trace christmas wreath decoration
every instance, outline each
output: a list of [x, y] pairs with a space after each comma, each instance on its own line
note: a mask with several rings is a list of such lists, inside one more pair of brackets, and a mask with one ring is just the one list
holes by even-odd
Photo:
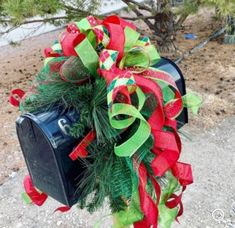
[[[190, 93], [182, 97], [172, 77], [167, 73], [151, 66], [157, 63], [161, 59], [155, 47], [151, 44], [149, 38], [138, 33], [134, 25], [116, 16], [110, 16], [102, 20], [90, 16], [78, 22], [69, 24], [66, 31], [61, 34], [52, 47], [45, 49], [45, 61], [44, 66], [36, 78], [31, 88], [26, 94], [20, 89], [13, 90], [10, 99], [11, 104], [19, 107], [24, 112], [32, 112], [49, 109], [56, 106], [66, 109], [73, 107], [79, 112], [80, 119], [70, 130], [70, 135], [83, 138], [69, 156], [73, 160], [80, 159], [86, 168], [83, 177], [78, 184], [82, 191], [78, 203], [79, 207], [88, 209], [88, 211], [93, 212], [103, 205], [105, 198], [109, 200], [109, 205], [116, 219], [115, 227], [122, 227], [134, 224], [134, 227], [167, 227], [183, 213], [182, 194], [188, 185], [193, 182], [191, 165], [180, 162], [181, 142], [177, 129], [177, 123], [176, 119], [185, 107], [192, 108], [192, 112], [196, 112], [200, 103], [200, 99]], [[46, 194], [37, 192], [29, 177], [24, 182], [29, 196], [37, 205], [41, 205], [47, 198]], [[20, 99], [15, 99], [17, 94]]]

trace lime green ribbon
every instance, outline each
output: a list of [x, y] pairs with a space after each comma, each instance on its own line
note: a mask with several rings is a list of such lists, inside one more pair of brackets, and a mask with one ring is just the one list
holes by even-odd
[[196, 115], [197, 113], [198, 115], [198, 112], [201, 106], [202, 102], [202, 98], [197, 95], [193, 93], [188, 93], [182, 97], [183, 101], [183, 102], [184, 107], [186, 107], [190, 109], [191, 109], [192, 113]]
[[98, 67], [99, 57], [92, 45], [86, 37], [82, 42], [78, 43], [80, 44], [75, 47], [75, 50], [77, 54], [78, 54], [81, 60], [85, 67], [89, 70], [92, 75], [97, 76], [98, 76], [97, 69]]
[[114, 214], [114, 215], [116, 219], [116, 225], [115, 223], [113, 227], [116, 228], [124, 228], [122, 227], [128, 226], [138, 221], [140, 221], [142, 220], [144, 216], [140, 209], [139, 196], [139, 195], [137, 191], [132, 194], [132, 197], [130, 205], [127, 209]]
[[[167, 199], [175, 192], [179, 189], [179, 185], [178, 180], [174, 177], [170, 171], [166, 173], [166, 174], [168, 181], [167, 185], [162, 189], [160, 201], [158, 206], [159, 214], [160, 214], [158, 223], [160, 227], [169, 228], [171, 227], [178, 213], [178, 208], [174, 208], [172, 209], [168, 208], [165, 204]], [[137, 221], [141, 221], [143, 219], [143, 215], [141, 212], [139, 204], [139, 197], [137, 192], [134, 192], [132, 197], [130, 206], [124, 211], [120, 211], [119, 213], [115, 213], [115, 217], [117, 218], [117, 222], [114, 227], [115, 228], [122, 228], [122, 227], [130, 225]]]
[[128, 27], [126, 27], [124, 31], [125, 35], [125, 40], [124, 51], [125, 53], [119, 65], [120, 68], [127, 67], [133, 67], [131, 66], [142, 67], [147, 68], [155, 64], [160, 60], [160, 56], [155, 46], [150, 44], [150, 43], [149, 39], [143, 39], [141, 38], [139, 33], [132, 29]]
[[[107, 46], [109, 42], [109, 38], [105, 27], [101, 25], [93, 26], [90, 24], [87, 18], [85, 18], [80, 21], [75, 23], [77, 26], [82, 33], [86, 34], [86, 38], [75, 47], [75, 50], [78, 55], [86, 68], [88, 69], [93, 76], [98, 76], [97, 69], [99, 65], [99, 57], [97, 53], [96, 48], [101, 49]], [[98, 41], [98, 44], [95, 42]], [[98, 34], [102, 33], [102, 35]]]
[[140, 33], [137, 32], [129, 27], [126, 27], [124, 31], [125, 37], [124, 52], [128, 51], [130, 49], [135, 45], [136, 45], [137, 42], [140, 36]]
[[173, 223], [176, 217], [178, 212], [178, 208], [175, 208], [171, 209], [162, 204], [161, 203], [158, 207], [159, 211], [159, 213], [161, 216], [159, 218], [159, 226], [162, 227], [166, 228], [170, 228], [172, 227], [172, 223]]
[[[145, 37], [141, 38], [139, 33], [132, 29], [128, 27], [126, 27], [124, 31], [125, 35], [124, 54], [124, 55], [119, 64], [119, 68], [123, 69], [125, 67], [138, 67], [147, 68], [155, 64], [160, 60], [160, 56], [156, 49], [154, 45], [151, 45], [149, 39]], [[105, 56], [107, 57], [105, 58], [100, 58], [99, 63], [100, 66], [102, 66], [101, 69], [110, 70], [113, 66], [117, 66], [117, 58], [112, 58], [108, 57], [110, 56], [115, 52], [117, 53], [116, 56], [117, 56], [118, 52], [114, 50], [111, 50], [105, 49], [101, 52], [105, 52], [110, 54]]]
[[26, 204], [31, 204], [32, 202], [32, 201], [26, 192], [23, 192], [21, 195], [21, 196], [23, 200]]
[[87, 17], [85, 18], [84, 18], [77, 22], [75, 22], [76, 26], [79, 28], [80, 32], [84, 32], [89, 29], [92, 28], [91, 22], [90, 24]]
[[[132, 87], [135, 83], [134, 79], [128, 78], [115, 78], [112, 82], [108, 88], [108, 93], [107, 97], [109, 109], [108, 111], [110, 123], [113, 128], [118, 129], [126, 129], [134, 123], [136, 119], [139, 119], [140, 121], [138, 128], [134, 134], [126, 141], [120, 145], [115, 145], [114, 150], [115, 154], [122, 157], [127, 156], [132, 156], [145, 142], [149, 137], [151, 133], [151, 129], [148, 123], [145, 119], [140, 112], [144, 105], [146, 99], [145, 95], [139, 87], [136, 88], [136, 92], [137, 98], [139, 103], [137, 108], [132, 105], [123, 103], [113, 103], [113, 98], [114, 90], [120, 87], [124, 86], [128, 87]], [[120, 119], [116, 118], [120, 115], [123, 115], [127, 117], [126, 119]]]
[[180, 186], [178, 180], [172, 175], [171, 171], [168, 171], [166, 174], [167, 181], [168, 181], [167, 185], [163, 188], [161, 192], [161, 196], [160, 201], [158, 207], [160, 216], [159, 219], [159, 226], [162, 227], [166, 228], [170, 228], [176, 217], [178, 213], [178, 208], [171, 208], [173, 209], [168, 208], [165, 204], [168, 199], [172, 194], [180, 189]]
[[[146, 99], [145, 95], [139, 87], [135, 85], [134, 79], [129, 78], [115, 78], [110, 84], [108, 88], [108, 93], [107, 97], [109, 109], [109, 117], [111, 126], [116, 129], [123, 130], [131, 126], [137, 119], [140, 121], [138, 127], [136, 131], [130, 138], [120, 145], [114, 147], [114, 151], [117, 156], [132, 156], [146, 141], [149, 137], [151, 133], [151, 129], [148, 123], [145, 119], [140, 112], [144, 105]], [[124, 48], [125, 52], [124, 56], [120, 62], [119, 67], [121, 68], [125, 67], [138, 66], [147, 68], [151, 65], [159, 61], [160, 57], [156, 49], [153, 45], [146, 45], [144, 41], [137, 43], [142, 46], [135, 46], [140, 38], [140, 34], [134, 30], [128, 27], [126, 27], [124, 31], [125, 33], [125, 46]], [[135, 90], [139, 104], [138, 103], [138, 108], [130, 104], [120, 103], [114, 103], [114, 98], [113, 96], [115, 89], [125, 86], [129, 89], [133, 88], [133, 86], [136, 86], [136, 90]], [[106, 49], [102, 51], [100, 60], [99, 64], [101, 67], [101, 69], [109, 70], [116, 64], [117, 60], [117, 55], [118, 53], [113, 50], [106, 50]], [[126, 119], [117, 118], [123, 115], [127, 117]], [[114, 58], [110, 57], [115, 54]]]

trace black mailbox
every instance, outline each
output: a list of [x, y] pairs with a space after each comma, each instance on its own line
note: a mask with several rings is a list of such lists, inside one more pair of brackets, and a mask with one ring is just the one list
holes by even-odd
[[83, 168], [77, 159], [77, 161], [73, 161], [69, 158], [69, 154], [80, 140], [72, 137], [68, 134], [71, 125], [79, 120], [79, 114], [73, 109], [67, 110], [66, 112], [59, 109], [53, 109], [55, 110], [46, 111], [42, 113], [37, 113], [33, 114], [29, 113], [23, 115], [18, 118], [16, 123], [17, 133], [29, 173], [32, 179], [33, 183], [37, 188], [65, 205], [71, 206], [76, 203], [79, 196], [79, 193], [77, 183], [78, 177], [82, 174]]
[[[19, 117], [16, 122], [17, 133], [30, 176], [31, 176], [33, 183], [37, 188], [65, 205], [71, 206], [77, 202], [80, 192], [78, 186], [79, 176], [80, 178], [84, 169], [79, 161], [72, 161], [69, 156], [75, 146], [79, 143], [80, 139], [75, 139], [69, 135], [69, 129], [72, 124], [79, 121], [79, 114], [73, 108], [65, 111], [55, 107], [53, 110], [45, 111], [38, 113], [27, 113]], [[163, 57], [160, 62], [154, 66], [172, 75], [182, 95], [185, 95], [185, 84], [183, 76], [179, 68], [171, 61]], [[189, 121], [188, 120], [187, 110], [185, 108], [181, 114], [177, 119], [179, 128]]]

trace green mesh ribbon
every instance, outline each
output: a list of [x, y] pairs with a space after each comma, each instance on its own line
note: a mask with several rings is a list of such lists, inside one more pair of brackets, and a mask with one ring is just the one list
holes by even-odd
[[[138, 119], [140, 121], [139, 126], [135, 133], [126, 141], [120, 145], [114, 147], [114, 151], [116, 155], [121, 156], [132, 156], [143, 144], [149, 137], [151, 133], [150, 127], [148, 123], [145, 119], [140, 112], [146, 100], [145, 95], [139, 87], [136, 88], [136, 92], [138, 103], [138, 109], [135, 106], [123, 103], [113, 103], [113, 96], [114, 90], [120, 87], [125, 86], [131, 86], [135, 85], [134, 79], [128, 78], [115, 78], [112, 82], [108, 88], [108, 100], [107, 98], [109, 109], [109, 117], [111, 126], [119, 130], [127, 128], [134, 123], [134, 121]], [[119, 115], [123, 115], [127, 118], [123, 119], [117, 119]]]

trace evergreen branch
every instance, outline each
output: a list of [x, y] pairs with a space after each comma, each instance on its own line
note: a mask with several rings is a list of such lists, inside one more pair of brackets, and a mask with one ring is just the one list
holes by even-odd
[[79, 197], [83, 200], [79, 203], [79, 207], [86, 208], [91, 212], [95, 211], [99, 207], [102, 205], [106, 197], [110, 199], [110, 205], [112, 212], [118, 212], [122, 210], [125, 210], [127, 206], [123, 199], [124, 198], [128, 200], [131, 199], [132, 193], [132, 170], [130, 170], [128, 166], [128, 162], [130, 162], [130, 158], [123, 158], [116, 156], [113, 150], [115, 144], [111, 143], [106, 143], [102, 145], [96, 143], [98, 142], [94, 141], [88, 147], [89, 154], [87, 158], [82, 160], [85, 168], [82, 176], [78, 184], [78, 190], [81, 190], [81, 197]]
[[61, 4], [62, 7], [68, 10], [72, 11], [76, 11], [79, 9], [77, 8], [76, 8], [70, 5], [66, 4], [66, 1], [61, 0], [62, 3]]
[[[84, 2], [80, 5], [76, 7], [66, 4], [66, 3], [67, 2], [62, 0], [61, 7], [67, 11], [67, 12], [71, 14], [72, 13], [76, 14], [74, 15], [79, 15], [80, 17], [84, 17], [90, 15], [91, 13], [91, 12], [84, 9], [80, 9], [82, 8], [82, 4], [84, 4]], [[92, 15], [96, 17], [101, 17], [101, 15], [100, 14], [96, 14], [92, 12]]]

